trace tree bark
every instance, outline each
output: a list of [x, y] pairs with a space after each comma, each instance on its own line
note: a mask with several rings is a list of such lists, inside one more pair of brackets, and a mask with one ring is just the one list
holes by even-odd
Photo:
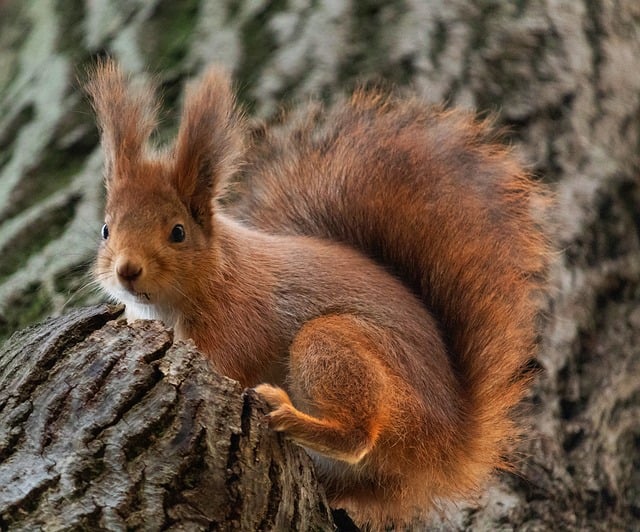
[[[254, 115], [269, 119], [282, 102], [304, 100], [312, 93], [329, 99], [362, 81], [379, 80], [415, 89], [430, 100], [495, 112], [533, 171], [554, 189], [557, 256], [539, 360], [542, 370], [531, 396], [531, 425], [517, 476], [505, 475], [470, 509], [450, 512], [444, 529], [585, 530], [640, 529], [640, 247], [640, 3], [636, 0], [572, 0], [567, 2], [476, 0], [346, 0], [341, 2], [296, 0], [151, 0], [140, 2], [56, 0], [0, 1], [0, 339], [50, 314], [62, 314], [70, 305], [97, 301], [84, 287], [83, 273], [92, 256], [101, 223], [101, 173], [96, 131], [87, 106], [77, 88], [76, 75], [99, 54], [108, 52], [133, 72], [156, 71], [169, 108], [176, 107], [184, 80], [212, 61], [225, 63], [236, 75], [242, 101]], [[21, 447], [29, 422], [45, 426], [57, 416], [22, 395], [18, 403], [2, 390], [19, 384], [6, 372], [22, 370], [34, 393], [56, 375], [55, 357], [42, 354], [48, 334], [62, 344], [62, 322], [51, 322], [32, 354], [12, 340], [0, 360], [0, 392], [2, 397], [0, 470], [5, 471], [11, 458], [6, 449]], [[1, 507], [23, 508], [2, 514], [2, 519], [28, 519], [34, 506], [9, 497], [12, 483], [50, 477], [33, 441], [33, 464], [21, 462], [28, 474], [0, 485]], [[43, 528], [65, 527], [57, 520], [48, 521], [42, 512]], [[39, 500], [49, 504], [49, 489], [40, 488]], [[144, 334], [118, 328], [125, 339]], [[162, 135], [171, 136], [172, 119], [167, 119]], [[164, 355], [149, 363], [157, 369]], [[184, 388], [174, 388], [177, 403]]]
[[14, 530], [55, 529], [238, 530], [319, 530], [332, 528], [329, 509], [307, 455], [299, 448], [286, 442], [266, 427], [263, 405], [251, 391], [243, 391], [236, 382], [214, 373], [204, 357], [191, 345], [172, 341], [172, 333], [157, 322], [138, 322], [131, 326], [114, 320], [122, 309], [103, 306], [81, 309], [15, 335], [0, 352], [0, 506], [0, 528]]

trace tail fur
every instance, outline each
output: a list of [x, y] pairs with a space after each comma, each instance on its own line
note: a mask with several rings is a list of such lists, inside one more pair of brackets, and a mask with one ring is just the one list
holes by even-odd
[[376, 91], [361, 91], [327, 111], [318, 104], [283, 121], [283, 126], [257, 131], [254, 149], [243, 174], [246, 189], [232, 210], [255, 227], [272, 232], [310, 235], [348, 243], [374, 259], [410, 286], [437, 319], [466, 397], [466, 433], [460, 435], [465, 451], [459, 471], [465, 471], [462, 491], [473, 490], [495, 468], [510, 468], [506, 457], [519, 433], [512, 414], [531, 380], [527, 366], [534, 353], [538, 301], [548, 257], [548, 244], [533, 212], [547, 201], [543, 189], [532, 180], [509, 149], [501, 144], [490, 123], [465, 112], [429, 106], [416, 99], [395, 98]]

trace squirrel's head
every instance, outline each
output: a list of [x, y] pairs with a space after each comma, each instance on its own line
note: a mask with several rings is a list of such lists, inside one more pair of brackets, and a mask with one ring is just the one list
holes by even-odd
[[158, 103], [150, 86], [135, 86], [112, 60], [105, 60], [91, 70], [86, 87], [98, 119], [105, 160], [105, 179], [107, 194], [105, 216], [94, 274], [98, 282], [110, 296], [140, 310], [139, 314], [155, 317], [181, 307], [196, 274], [195, 268], [205, 253], [210, 254], [214, 235], [213, 211], [217, 198], [226, 182], [235, 169], [243, 150], [244, 135], [241, 116], [236, 110], [228, 75], [218, 67], [209, 68], [202, 77], [187, 87], [180, 126], [175, 144], [169, 149], [158, 151], [149, 146], [149, 138], [156, 125]]

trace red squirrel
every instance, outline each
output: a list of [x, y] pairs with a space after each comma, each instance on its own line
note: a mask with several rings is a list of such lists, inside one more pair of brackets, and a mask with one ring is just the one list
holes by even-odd
[[[269, 425], [306, 448], [314, 460], [332, 506], [346, 508], [358, 524], [373, 528], [403, 523], [448, 501], [476, 494], [495, 470], [511, 468], [508, 456], [520, 432], [512, 414], [531, 382], [529, 363], [534, 353], [538, 304], [547, 263], [547, 237], [532, 213], [547, 195], [497, 137], [490, 123], [467, 112], [429, 105], [414, 96], [403, 96], [362, 89], [328, 108], [312, 102], [274, 126], [251, 129], [236, 104], [228, 74], [214, 66], [187, 86], [177, 139], [169, 148], [153, 149], [148, 140], [155, 128], [158, 103], [151, 89], [134, 85], [113, 60], [104, 60], [91, 71], [86, 87], [97, 115], [105, 157], [106, 209], [94, 275], [109, 296], [126, 304], [127, 318], [159, 319], [174, 328], [178, 338], [191, 338], [218, 371], [257, 391], [269, 404]], [[229, 182], [241, 183], [233, 201], [220, 201]]]

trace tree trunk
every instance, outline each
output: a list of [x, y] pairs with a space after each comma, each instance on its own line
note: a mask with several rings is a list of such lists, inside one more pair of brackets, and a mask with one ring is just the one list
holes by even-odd
[[[530, 429], [518, 475], [505, 475], [469, 510], [453, 511], [444, 527], [486, 530], [640, 530], [640, 3], [637, 0], [150, 0], [146, 1], [0, 0], [0, 339], [50, 314], [60, 315], [71, 304], [85, 304], [98, 299], [82, 288], [101, 225], [101, 164], [96, 131], [75, 77], [96, 55], [107, 51], [133, 72], [157, 71], [168, 106], [174, 109], [186, 77], [212, 61], [224, 62], [237, 76], [242, 101], [251, 113], [269, 119], [283, 101], [305, 100], [310, 93], [328, 97], [371, 79], [412, 87], [430, 100], [497, 112], [497, 122], [510, 128], [510, 136], [538, 176], [552, 186], [556, 194], [557, 259], [539, 360], [542, 370], [531, 397]], [[72, 427], [79, 439], [115, 437], [115, 426], [125, 427], [117, 416], [92, 436], [88, 415], [100, 406], [88, 400], [75, 417], [85, 424], [58, 415], [56, 409], [91, 394], [89, 384], [98, 377], [62, 379], [61, 388], [29, 399], [75, 359], [56, 364], [55, 345], [79, 349], [76, 329], [113, 338], [146, 338], [150, 346], [168, 334], [149, 324], [134, 329], [105, 324], [99, 327], [114, 310], [82, 311], [71, 322], [48, 322], [49, 330], [31, 331], [13, 339], [0, 358], [0, 469], [5, 475], [14, 463], [16, 479], [0, 481], [3, 527], [22, 519], [26, 528], [42, 517], [43, 528], [72, 527], [44, 509], [87, 500], [98, 507], [107, 497], [120, 501], [100, 510], [99, 519], [133, 519], [135, 522], [156, 523], [166, 508], [191, 508], [189, 498], [168, 498], [159, 510], [142, 516], [140, 509], [173, 481], [149, 483], [151, 459], [142, 466], [135, 449], [112, 464], [103, 458], [117, 450], [59, 443], [59, 427]], [[178, 356], [186, 347], [159, 348], [139, 375], [141, 391], [167, 386], [172, 392], [163, 397], [157, 411], [178, 412], [172, 405], [194, 404], [181, 394], [188, 388], [171, 385], [162, 372], [165, 357]], [[147, 442], [164, 461], [162, 438], [153, 440], [166, 424], [178, 428], [180, 416], [166, 412], [137, 441]], [[248, 432], [273, 453], [298, 452], [261, 429]], [[100, 477], [133, 479], [136, 489], [89, 488]], [[63, 324], [83, 320], [78, 317], [92, 312], [103, 317], [93, 326], [80, 326], [65, 336]], [[113, 368], [135, 366], [136, 349], [112, 360]], [[230, 413], [250, 398], [217, 397], [213, 404], [229, 403]], [[68, 445], [67, 460], [46, 462], [47, 454]], [[55, 503], [55, 489], [88, 486]], [[30, 333], [42, 338], [32, 353], [20, 345]], [[135, 395], [129, 395], [129, 416], [143, 416]], [[97, 385], [103, 391], [115, 374], [111, 372]], [[242, 435], [242, 414], [227, 425], [239, 427]], [[73, 466], [93, 456], [95, 466]], [[272, 477], [258, 492], [269, 495]], [[162, 134], [171, 135], [171, 118]]]
[[16, 334], [0, 353], [0, 516], [0, 528], [15, 530], [54, 529], [310, 530], [331, 529], [330, 511], [307, 456], [299, 447], [286, 443], [266, 427], [261, 403], [251, 391], [243, 391], [236, 382], [216, 374], [192, 345], [172, 341], [172, 333], [157, 322], [138, 322], [130, 327], [114, 320], [122, 309], [102, 305], [80, 310]]

